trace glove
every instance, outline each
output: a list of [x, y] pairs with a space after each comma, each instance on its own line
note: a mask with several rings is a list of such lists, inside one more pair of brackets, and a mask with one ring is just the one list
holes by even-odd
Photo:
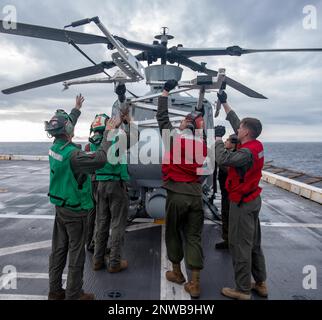
[[126, 88], [125, 84], [118, 84], [116, 88], [115, 87], [115, 92], [118, 96], [118, 98], [121, 103], [124, 102], [126, 97], [125, 98]]
[[217, 93], [217, 96], [219, 100], [222, 104], [227, 102], [227, 95], [225, 91], [222, 91], [222, 93]]
[[164, 90], [168, 92], [174, 89], [178, 84], [178, 82], [177, 81], [173, 79], [174, 80], [170, 80], [166, 81], [166, 83], [164, 85]]
[[216, 126], [215, 127], [215, 137], [223, 137], [225, 135], [226, 131], [225, 127], [220, 125]]

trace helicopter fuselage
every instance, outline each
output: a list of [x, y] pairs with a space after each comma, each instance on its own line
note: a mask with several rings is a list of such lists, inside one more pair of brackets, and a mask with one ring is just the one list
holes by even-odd
[[[130, 196], [134, 199], [139, 198], [143, 207], [148, 215], [153, 218], [164, 218], [166, 193], [162, 188], [162, 180], [161, 171], [163, 143], [159, 130], [158, 125], [156, 124], [139, 126], [140, 135], [138, 143], [131, 148], [128, 152], [128, 170], [131, 177], [129, 188]], [[150, 84], [150, 91], [146, 94], [147, 96], [162, 91], [164, 87], [159, 84], [153, 84], [171, 79], [181, 80], [182, 68], [175, 66], [161, 64], [150, 66], [145, 69], [147, 84]], [[196, 109], [198, 102], [198, 98], [192, 96], [188, 96], [178, 93], [171, 96], [168, 101], [168, 107], [176, 110], [190, 112]], [[133, 120], [139, 123], [148, 120], [156, 119], [156, 111], [151, 110], [141, 109], [137, 107], [131, 110]], [[211, 103], [205, 99], [203, 105], [205, 129], [213, 128], [213, 111]], [[117, 100], [112, 107], [112, 116], [116, 116], [119, 112], [120, 108], [120, 104]], [[158, 98], [153, 98], [149, 103], [158, 106]], [[131, 163], [131, 159], [135, 159], [134, 163]], [[137, 155], [133, 157], [133, 152]]]

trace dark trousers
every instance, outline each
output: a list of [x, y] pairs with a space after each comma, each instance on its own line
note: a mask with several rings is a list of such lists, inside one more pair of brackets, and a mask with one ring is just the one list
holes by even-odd
[[[97, 196], [98, 203], [97, 204], [97, 229], [95, 245], [94, 259], [97, 261], [104, 261], [105, 253], [108, 260], [108, 264], [112, 267], [119, 265], [121, 261], [122, 252], [121, 252], [124, 241], [124, 236], [126, 227], [129, 203], [125, 182], [121, 181], [100, 181], [98, 185]], [[111, 227], [111, 235], [108, 234]]]
[[94, 249], [95, 243], [96, 223], [96, 219], [97, 193], [98, 181], [92, 181], [92, 194], [94, 205], [93, 209], [89, 212], [88, 217], [88, 229], [86, 245], [88, 249]]
[[50, 292], [56, 292], [62, 289], [62, 276], [66, 263], [68, 253], [69, 255], [69, 260], [66, 293], [66, 299], [77, 299], [81, 296], [83, 281], [83, 272], [85, 260], [85, 246], [87, 230], [87, 212], [75, 212], [56, 206], [56, 215], [54, 225], [52, 241], [52, 252], [49, 259], [49, 282]]
[[230, 203], [228, 193], [225, 186], [226, 181], [227, 177], [227, 173], [219, 168], [218, 179], [219, 183], [221, 192], [221, 207], [222, 227], [222, 236], [223, 240], [228, 241], [229, 218]]
[[[201, 245], [201, 236], [203, 225], [204, 215], [201, 196], [194, 196], [177, 193], [167, 190], [166, 211], [166, 228], [165, 237], [168, 257], [171, 262], [178, 265], [185, 256], [186, 263], [189, 269], [203, 269], [203, 253]], [[185, 241], [183, 244], [182, 233]]]
[[251, 202], [243, 203], [239, 208], [236, 203], [232, 202], [230, 204], [229, 227], [229, 246], [232, 257], [235, 276], [236, 288], [238, 290], [246, 293], [250, 293], [251, 287], [251, 275], [253, 275], [255, 282], [262, 282], [266, 280], [266, 272], [265, 259], [261, 247], [261, 230], [259, 218], [259, 214], [261, 206], [261, 197], [259, 196]]

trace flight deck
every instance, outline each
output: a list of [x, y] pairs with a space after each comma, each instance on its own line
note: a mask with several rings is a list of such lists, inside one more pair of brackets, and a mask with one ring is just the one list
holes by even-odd
[[[0, 269], [1, 275], [6, 266], [13, 266], [17, 273], [16, 288], [0, 287], [0, 300], [11, 299], [41, 300], [47, 299], [48, 289], [48, 260], [51, 249], [51, 241], [54, 216], [54, 207], [48, 202], [49, 164], [45, 161], [0, 161]], [[322, 205], [264, 182], [262, 182], [263, 191], [262, 196], [263, 203], [260, 216], [262, 227], [262, 244], [266, 259], [268, 277], [269, 299], [294, 300], [313, 300], [322, 299]], [[129, 268], [117, 274], [111, 274], [104, 270], [94, 272], [91, 267], [92, 254], [88, 251], [84, 275], [84, 290], [95, 293], [97, 299], [112, 300], [136, 299], [157, 300], [178, 300], [191, 299], [184, 291], [183, 286], [172, 284], [165, 279], [164, 273], [168, 270], [169, 264], [166, 255], [164, 236], [164, 225], [155, 223], [148, 219], [138, 219], [128, 227], [125, 238], [124, 257], [129, 263]], [[221, 240], [221, 225], [205, 218], [202, 241], [206, 266], [201, 273], [201, 300], [214, 300], [227, 299], [220, 294], [220, 289], [224, 286], [234, 286], [232, 262], [229, 252], [214, 249], [215, 243]], [[316, 269], [316, 284], [310, 282], [312, 288], [308, 288], [307, 271]], [[67, 267], [63, 277], [63, 283], [66, 283]], [[214, 201], [220, 207], [220, 198]], [[254, 294], [252, 299], [261, 299]]]

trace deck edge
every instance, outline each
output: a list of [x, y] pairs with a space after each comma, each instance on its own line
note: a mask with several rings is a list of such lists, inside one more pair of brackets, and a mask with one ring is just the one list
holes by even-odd
[[297, 181], [272, 173], [266, 171], [262, 171], [262, 180], [278, 187], [311, 200], [320, 204], [322, 204], [322, 189], [313, 186]]

